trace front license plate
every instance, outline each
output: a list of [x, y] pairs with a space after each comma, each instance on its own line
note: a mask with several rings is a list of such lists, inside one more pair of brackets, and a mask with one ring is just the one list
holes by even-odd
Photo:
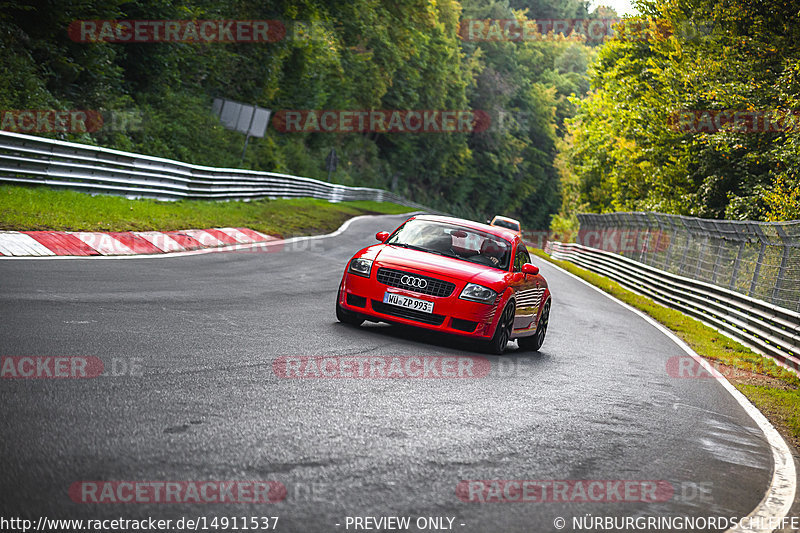
[[432, 314], [434, 306], [433, 302], [423, 300], [406, 296], [388, 292], [385, 292], [383, 300], [384, 303], [423, 312]]

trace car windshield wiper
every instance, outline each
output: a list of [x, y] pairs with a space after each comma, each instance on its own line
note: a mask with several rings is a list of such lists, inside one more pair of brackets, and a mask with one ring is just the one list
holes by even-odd
[[449, 254], [445, 252], [440, 251], [422, 247], [406, 243], [389, 243], [389, 244], [405, 248], [417, 250], [444, 256], [448, 257], [461, 259], [460, 257], [454, 254]]
[[395, 246], [412, 249], [421, 251], [430, 252], [431, 250], [418, 246], [406, 243], [386, 243]]

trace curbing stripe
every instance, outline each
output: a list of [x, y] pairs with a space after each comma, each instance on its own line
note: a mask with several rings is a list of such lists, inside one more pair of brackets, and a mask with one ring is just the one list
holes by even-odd
[[0, 242], [0, 252], [5, 256], [54, 256], [55, 254], [48, 248], [32, 237], [26, 234], [17, 232], [9, 232], [3, 234], [3, 238]]
[[586, 285], [642, 318], [664, 334], [690, 356], [723, 386], [740, 405], [762, 431], [771, 449], [773, 458], [773, 477], [764, 497], [752, 512], [746, 517], [750, 519], [749, 525], [761, 525], [761, 528], [745, 527], [740, 523], [726, 531], [726, 533], [771, 533], [773, 528], [762, 526], [778, 524], [790, 511], [797, 491], [797, 474], [791, 450], [781, 435], [768, 420], [752, 403], [721, 374], [715, 371], [709, 362], [698, 354], [671, 331], [648, 315], [557, 265], [548, 261], [548, 265]]
[[132, 254], [135, 252], [110, 234], [97, 232], [72, 232], [73, 235], [98, 252], [103, 255], [111, 255]]
[[185, 250], [193, 250], [203, 248], [203, 244], [195, 239], [184, 231], [171, 231], [163, 233], [167, 235], [175, 241]]
[[250, 244], [255, 240], [249, 236], [235, 228], [216, 228], [217, 230], [222, 232], [234, 239], [239, 243], [246, 244]]
[[59, 232], [39, 231], [25, 232], [57, 255], [74, 255], [78, 256], [97, 255], [99, 253], [73, 235]]
[[226, 233], [215, 228], [204, 230], [222, 243], [229, 245], [233, 245], [238, 244], [238, 241]]
[[160, 250], [167, 253], [184, 251], [180, 244], [170, 237], [170, 236], [160, 232], [138, 232], [137, 235], [145, 239]]
[[225, 244], [206, 230], [191, 230], [185, 230], [184, 233], [190, 236], [199, 242], [205, 247], [216, 247]]
[[133, 251], [134, 254], [146, 254], [161, 253], [161, 251], [150, 242], [133, 232], [115, 232], [109, 234]]
[[251, 229], [247, 228], [234, 228], [238, 231], [244, 234], [250, 238], [252, 242], [265, 241], [269, 241], [276, 240], [277, 237], [267, 235]]

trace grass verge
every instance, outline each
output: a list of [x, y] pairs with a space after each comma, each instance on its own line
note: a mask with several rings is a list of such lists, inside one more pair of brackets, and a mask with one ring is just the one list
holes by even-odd
[[246, 227], [270, 234], [285, 237], [330, 233], [352, 216], [368, 214], [396, 214], [410, 212], [411, 208], [391, 203], [363, 201], [334, 203], [315, 199], [262, 200], [247, 202], [180, 201], [170, 202], [143, 199], [131, 200], [122, 197], [99, 195], [94, 196], [76, 191], [50, 189], [41, 187], [0, 186], [0, 230], [117, 231], [165, 231], [185, 229], [202, 229], [214, 227]]
[[635, 293], [606, 277], [586, 270], [568, 262], [553, 259], [541, 250], [531, 249], [532, 253], [574, 274], [622, 301], [644, 312], [671, 330], [691, 347], [696, 353], [712, 362], [713, 366], [747, 397], [796, 448], [800, 450], [800, 378], [795, 374], [779, 366], [770, 358], [762, 356], [706, 325], [682, 313], [659, 304], [647, 297]]

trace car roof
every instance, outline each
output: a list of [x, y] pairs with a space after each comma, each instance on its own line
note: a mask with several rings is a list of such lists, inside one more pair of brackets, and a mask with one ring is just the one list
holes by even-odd
[[428, 220], [436, 222], [450, 223], [486, 232], [500, 237], [513, 243], [515, 239], [519, 239], [519, 235], [515, 232], [509, 229], [503, 228], [498, 226], [494, 226], [460, 218], [436, 215], [418, 215], [410, 218], [421, 220]]

